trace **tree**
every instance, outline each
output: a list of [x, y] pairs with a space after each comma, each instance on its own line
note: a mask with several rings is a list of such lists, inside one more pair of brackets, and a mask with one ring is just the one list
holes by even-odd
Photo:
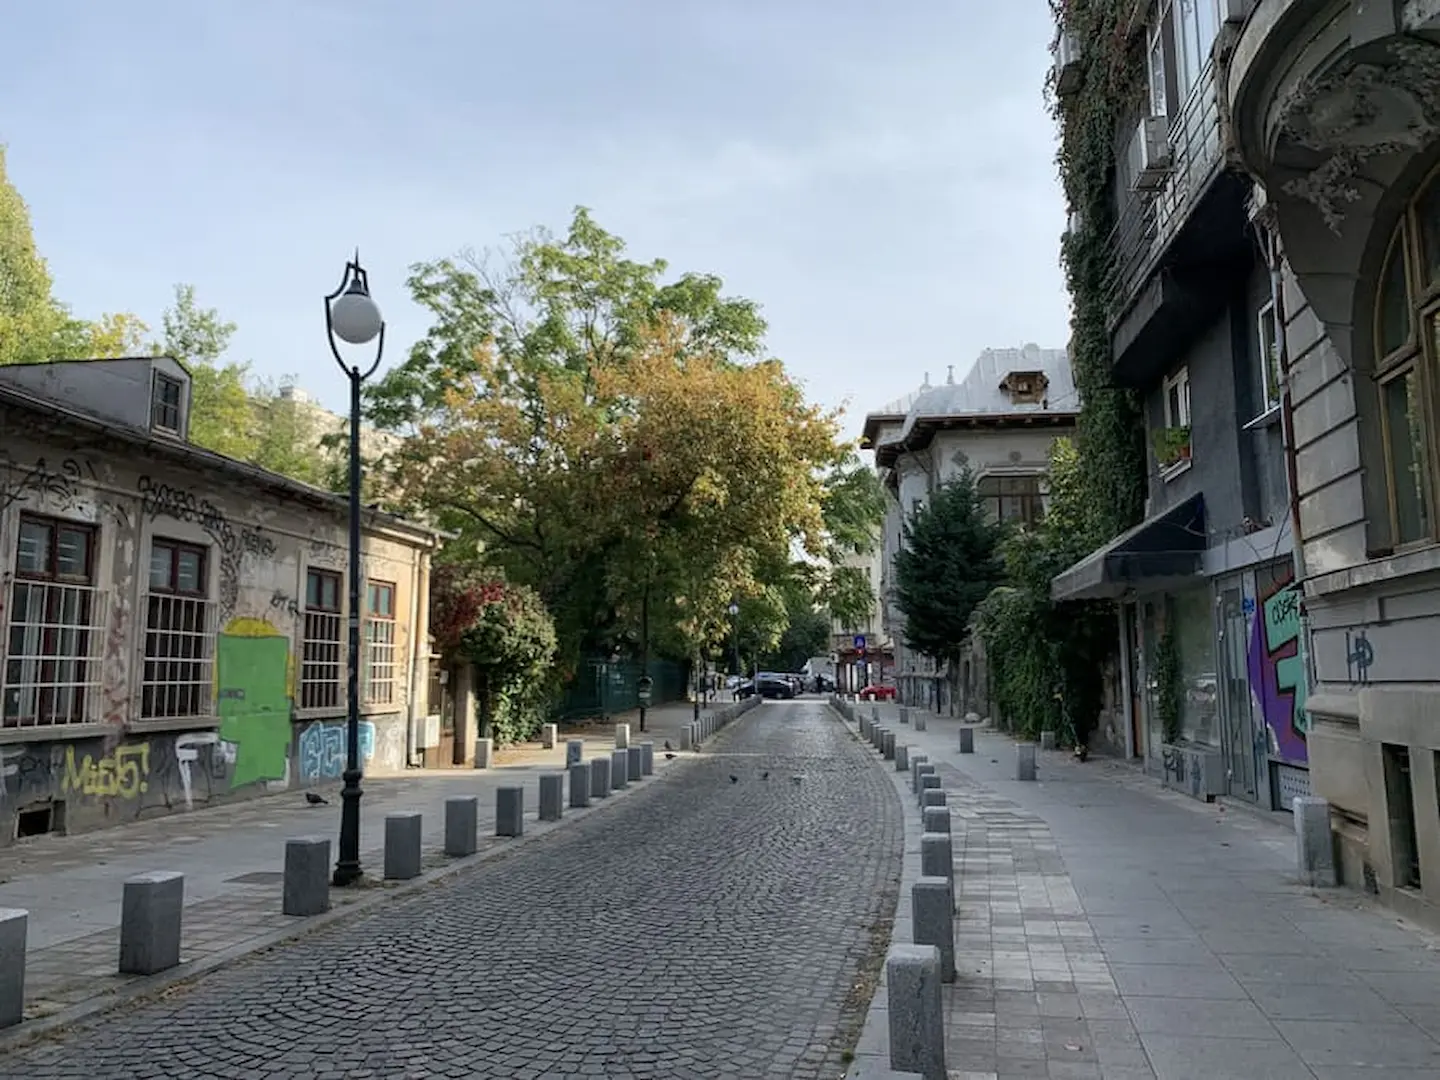
[[443, 654], [453, 661], [469, 663], [475, 676], [482, 729], [503, 742], [526, 738], [538, 728], [550, 666], [556, 651], [556, 636], [552, 620], [534, 591], [510, 584], [495, 571], [448, 561], [437, 566], [432, 577], [432, 633]]
[[191, 376], [190, 439], [200, 446], [239, 460], [251, 460], [258, 444], [258, 428], [248, 385], [249, 365], [222, 361], [237, 325], [222, 318], [215, 308], [201, 308], [196, 301], [194, 285], [176, 284], [173, 303], [162, 315], [163, 338], [152, 345], [152, 353], [169, 356], [185, 364]]
[[664, 285], [665, 263], [626, 260], [623, 244], [579, 209], [564, 240], [539, 232], [520, 239], [504, 264], [472, 256], [418, 265], [410, 280], [411, 293], [435, 320], [425, 338], [367, 396], [369, 414], [379, 427], [408, 436], [390, 464], [401, 503], [460, 535], [462, 545], [537, 591], [557, 619], [564, 653], [632, 646], [644, 652], [638, 628], [644, 620], [658, 649], [689, 658], [727, 633], [729, 600], [763, 593], [760, 568], [787, 563], [792, 540], [818, 550], [822, 530], [817, 473], [836, 458], [834, 418], [810, 406], [778, 361], [758, 360], [765, 326], [752, 302], [724, 297], [718, 277], [690, 274]]
[[866, 624], [874, 610], [875, 595], [871, 580], [865, 569], [850, 562], [854, 556], [870, 554], [875, 549], [885, 512], [884, 494], [874, 470], [851, 454], [830, 472], [825, 479], [821, 508], [827, 540], [826, 551], [827, 566], [821, 592], [833, 617], [845, 626], [859, 627]]
[[905, 544], [896, 557], [897, 604], [905, 618], [904, 637], [908, 646], [941, 662], [955, 659], [970, 633], [970, 620], [980, 602], [1004, 579], [1004, 565], [999, 552], [1003, 529], [990, 520], [978, 496], [972, 472], [966, 468], [936, 491], [928, 504], [911, 515], [904, 528]]
[[250, 459], [256, 465], [315, 486], [330, 487], [334, 479], [336, 451], [329, 449], [318, 410], [293, 393], [294, 380], [285, 380], [277, 387], [258, 382], [250, 394], [250, 403], [256, 419], [257, 433]]

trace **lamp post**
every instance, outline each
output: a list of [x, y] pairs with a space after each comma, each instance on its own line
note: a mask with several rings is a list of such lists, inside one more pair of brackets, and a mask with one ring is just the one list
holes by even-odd
[[738, 701], [740, 685], [743, 680], [743, 675], [741, 671], [738, 632], [738, 623], [739, 605], [733, 599], [728, 606], [728, 612], [732, 620], [732, 645], [734, 666], [736, 674], [736, 683], [734, 697]]
[[[343, 777], [341, 826], [338, 857], [333, 876], [335, 886], [345, 886], [356, 882], [362, 874], [359, 856], [362, 765], [359, 750], [359, 688], [361, 577], [361, 470], [360, 437], [362, 383], [377, 370], [383, 353], [385, 325], [379, 309], [369, 294], [367, 273], [359, 264], [358, 250], [353, 260], [347, 263], [339, 288], [325, 297], [326, 331], [333, 357], [350, 382], [348, 601], [347, 710], [347, 760]], [[344, 361], [335, 339], [352, 346], [376, 342], [374, 360], [365, 368]]]

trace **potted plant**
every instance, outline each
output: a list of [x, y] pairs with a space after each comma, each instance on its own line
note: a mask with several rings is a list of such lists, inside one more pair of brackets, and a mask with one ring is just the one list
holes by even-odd
[[1154, 434], [1154, 445], [1157, 458], [1162, 469], [1167, 468], [1183, 460], [1189, 460], [1191, 453], [1191, 438], [1189, 426], [1159, 428]]

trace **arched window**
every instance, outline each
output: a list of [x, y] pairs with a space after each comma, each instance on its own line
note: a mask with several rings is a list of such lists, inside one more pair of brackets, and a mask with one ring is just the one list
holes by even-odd
[[1390, 529], [1396, 547], [1437, 539], [1437, 480], [1440, 476], [1437, 437], [1437, 392], [1440, 388], [1440, 174], [1435, 174], [1408, 208], [1391, 241], [1383, 267], [1374, 323], [1382, 441], [1384, 448]]

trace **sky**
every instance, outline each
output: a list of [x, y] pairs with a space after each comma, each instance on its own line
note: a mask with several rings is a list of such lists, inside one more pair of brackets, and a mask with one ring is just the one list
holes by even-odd
[[8, 6], [6, 65], [0, 69], [0, 137], [60, 297], [80, 316], [131, 310], [156, 328], [178, 282], [194, 284], [198, 300], [239, 324], [230, 355], [272, 380], [289, 375], [331, 407], [343, 407], [346, 386], [325, 345], [322, 302], [357, 246], [387, 321], [387, 365], [398, 362], [428, 324], [403, 287], [409, 265], [469, 248], [495, 248], [539, 224], [562, 232], [578, 203], [627, 243], [629, 256], [723, 277], [728, 293], [758, 300], [770, 325], [768, 344], [821, 404], [846, 407], [846, 431], [857, 435], [863, 416], [955, 366], [958, 380], [982, 348], [1066, 344], [1068, 311], [1057, 253], [1065, 215], [1054, 166], [1055, 132], [1042, 92], [1052, 28], [1044, 0], [243, 0], [52, 0]]

